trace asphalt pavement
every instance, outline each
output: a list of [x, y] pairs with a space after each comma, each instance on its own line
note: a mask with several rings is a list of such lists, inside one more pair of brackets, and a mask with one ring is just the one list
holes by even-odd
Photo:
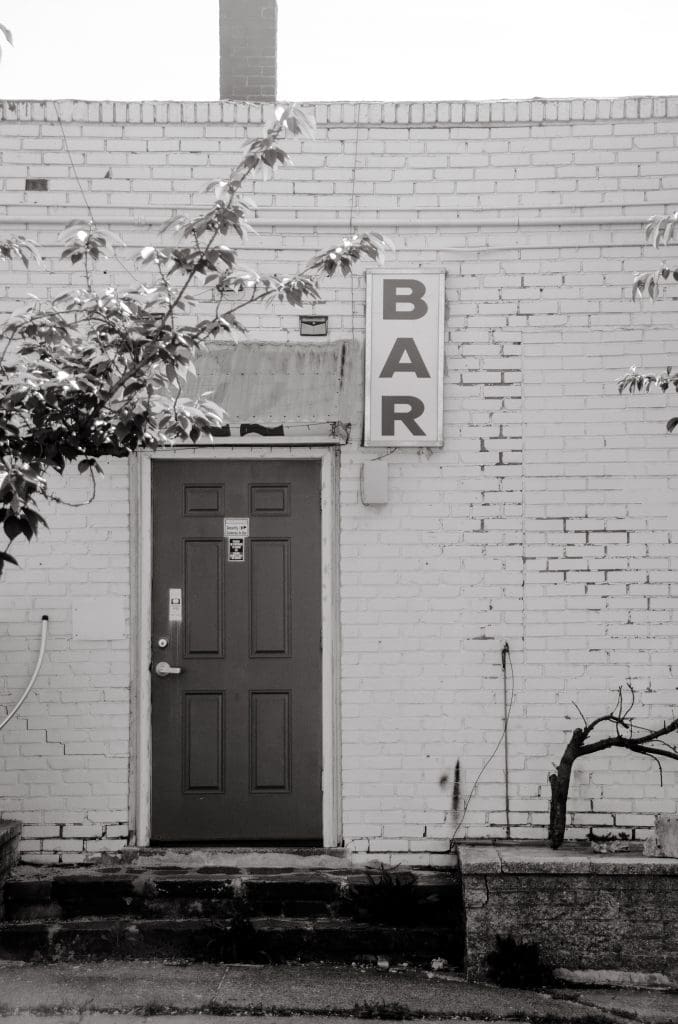
[[362, 969], [344, 965], [300, 964], [273, 966], [232, 965], [159, 961], [108, 961], [92, 963], [28, 963], [0, 961], [0, 1016], [19, 1019], [26, 1024], [72, 1024], [120, 1024], [121, 1015], [158, 1024], [166, 1019], [174, 1024], [228, 1016], [230, 1024], [252, 1024], [253, 1015], [262, 1024], [296, 1016], [304, 1017], [304, 1024], [317, 1024], [321, 1021], [396, 1020], [411, 1019], [500, 1022], [529, 1021], [544, 1024], [620, 1024], [629, 1020], [652, 1024], [678, 1024], [678, 993], [599, 989], [562, 989], [552, 992], [528, 992], [466, 982], [455, 974], [411, 969], [394, 972], [374, 968]]

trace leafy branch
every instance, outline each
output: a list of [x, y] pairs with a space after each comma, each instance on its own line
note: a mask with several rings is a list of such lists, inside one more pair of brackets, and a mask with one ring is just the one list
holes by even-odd
[[[671, 390], [678, 393], [678, 373], [669, 365], [664, 372], [646, 372], [633, 366], [617, 381], [619, 393], [646, 394], [655, 388], [663, 393]], [[678, 281], [678, 267], [664, 263], [653, 271], [642, 272], [635, 275], [632, 291], [632, 300], [647, 298], [653, 301], [660, 297], [664, 284]], [[678, 210], [668, 215], [654, 215], [645, 226], [645, 239], [658, 249], [671, 244], [678, 229]], [[672, 432], [678, 425], [678, 417], [673, 417], [667, 421], [667, 431]]]
[[[5, 39], [9, 44], [13, 46], [13, 37], [12, 33], [9, 28], [4, 25], [5, 24], [0, 24], [0, 33]], [[0, 46], [0, 59], [2, 55], [2, 49]]]
[[[317, 255], [292, 275], [262, 275], [239, 264], [238, 244], [247, 238], [254, 202], [242, 192], [249, 179], [259, 171], [269, 172], [290, 162], [281, 144], [286, 134], [311, 136], [315, 123], [299, 108], [290, 104], [280, 109], [273, 125], [264, 136], [247, 143], [241, 162], [227, 175], [207, 186], [213, 198], [208, 208], [192, 217], [174, 215], [160, 230], [173, 237], [170, 245], [145, 245], [138, 254], [137, 263], [152, 278], [124, 292], [113, 285], [97, 291], [92, 274], [99, 262], [110, 258], [120, 240], [90, 219], [71, 221], [65, 228], [62, 259], [83, 270], [84, 284], [47, 300], [38, 299], [0, 326], [0, 522], [10, 543], [20, 535], [30, 540], [45, 521], [36, 508], [39, 498], [55, 498], [47, 485], [47, 472], [62, 474], [71, 462], [82, 472], [100, 472], [102, 456], [126, 457], [131, 452], [179, 443], [196, 443], [224, 424], [226, 413], [204, 393], [196, 399], [185, 398], [182, 390], [189, 376], [196, 377], [195, 357], [211, 343], [247, 334], [239, 313], [254, 304], [277, 301], [296, 307], [319, 300], [321, 281], [338, 273], [349, 275], [363, 257], [381, 263], [390, 243], [378, 233], [354, 233]], [[40, 258], [33, 241], [21, 236], [0, 243], [0, 260], [20, 259], [24, 266]], [[0, 552], [0, 565], [16, 561], [6, 552]], [[211, 302], [208, 316], [196, 308]]]

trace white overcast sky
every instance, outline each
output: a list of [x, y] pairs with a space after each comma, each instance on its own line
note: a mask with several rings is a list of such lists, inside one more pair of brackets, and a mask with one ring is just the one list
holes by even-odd
[[[566, 0], [560, 3], [530, 0], [279, 0], [279, 97], [291, 100], [371, 99], [388, 100], [525, 98], [535, 96], [603, 96], [678, 93], [678, 69], [672, 41], [678, 38], [678, 0]], [[0, 0], [0, 21], [14, 33], [14, 49], [4, 45], [0, 69], [0, 98], [218, 99], [218, 0]]]

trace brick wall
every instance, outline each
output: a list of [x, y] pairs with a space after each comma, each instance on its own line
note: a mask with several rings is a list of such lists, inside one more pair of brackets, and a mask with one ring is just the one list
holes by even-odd
[[[381, 453], [361, 449], [359, 423], [341, 457], [341, 723], [344, 838], [362, 855], [442, 863], [454, 836], [503, 836], [503, 758], [500, 750], [473, 790], [474, 780], [501, 738], [503, 694], [499, 649], [508, 640], [512, 653], [514, 698], [509, 729], [513, 836], [543, 836], [547, 812], [547, 775], [576, 722], [573, 700], [592, 715], [608, 707], [618, 685], [630, 681], [638, 691], [639, 715], [661, 721], [675, 704], [674, 475], [675, 441], [663, 430], [669, 411], [663, 397], [619, 398], [613, 381], [632, 363], [657, 368], [676, 361], [673, 296], [650, 306], [629, 301], [633, 272], [657, 265], [657, 255], [642, 242], [646, 215], [678, 207], [678, 98], [485, 104], [319, 104], [312, 108], [320, 126], [314, 141], [289, 144], [295, 166], [255, 186], [260, 234], [247, 243], [244, 262], [284, 272], [355, 225], [383, 229], [396, 243], [393, 267], [444, 267], [447, 273], [445, 447], [438, 451], [398, 451], [389, 456], [390, 498], [387, 506], [365, 508], [359, 498], [359, 465]], [[74, 860], [104, 844], [125, 845], [127, 833], [129, 654], [126, 641], [88, 646], [72, 638], [68, 618], [74, 593], [128, 592], [127, 467], [115, 463], [86, 509], [50, 509], [51, 530], [20, 552], [23, 566], [2, 582], [2, 701], [18, 695], [35, 658], [41, 613], [48, 612], [60, 624], [37, 692], [1, 739], [0, 813], [26, 821], [25, 854]], [[63, 222], [85, 213], [71, 158], [98, 219], [129, 243], [117, 256], [128, 262], [136, 247], [154, 239], [169, 210], [204, 205], [203, 185], [231, 166], [245, 141], [271, 119], [272, 108], [241, 104], [61, 104], [70, 158], [52, 104], [4, 104], [1, 150], [2, 211], [11, 228], [38, 239], [48, 259], [44, 271], [4, 267], [0, 281], [0, 311], [9, 312], [26, 291], [62, 290], [71, 270], [52, 264]], [[675, 809], [674, 778], [667, 768], [664, 789], [650, 760], [601, 755], [576, 766], [571, 803], [579, 836], [590, 828], [646, 831], [656, 811]], [[365, 281], [359, 276], [324, 288], [331, 339], [364, 338]], [[266, 306], [248, 317], [253, 337], [267, 341], [297, 340], [297, 315]], [[439, 784], [460, 760], [462, 803], [472, 796], [463, 825], [452, 820], [450, 787]], [[48, 191], [25, 191], [26, 177], [48, 178]], [[105, 277], [125, 281], [124, 269], [113, 262]]]
[[82, 508], [49, 507], [49, 530], [20, 553], [21, 569], [2, 575], [0, 606], [2, 665], [0, 672], [0, 717], [19, 697], [34, 668], [39, 647], [41, 615], [50, 615], [48, 642], [40, 676], [24, 708], [0, 734], [0, 814], [23, 822], [22, 855], [74, 863], [82, 860], [83, 850], [89, 853], [124, 846], [128, 833], [130, 664], [128, 640], [91, 642], [75, 638], [73, 628], [74, 601], [118, 594], [129, 604], [129, 508], [126, 464], [109, 460], [104, 477], [99, 478], [96, 502], [86, 504], [90, 494], [86, 478], [72, 476], [69, 486], [54, 489], [70, 502], [82, 502]]

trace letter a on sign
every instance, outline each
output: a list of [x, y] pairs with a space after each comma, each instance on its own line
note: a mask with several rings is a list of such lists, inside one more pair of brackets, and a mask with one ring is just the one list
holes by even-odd
[[433, 447], [443, 445], [442, 412], [444, 337], [444, 272], [407, 270], [400, 273], [389, 271], [367, 271], [366, 375], [364, 445], [383, 447]]

